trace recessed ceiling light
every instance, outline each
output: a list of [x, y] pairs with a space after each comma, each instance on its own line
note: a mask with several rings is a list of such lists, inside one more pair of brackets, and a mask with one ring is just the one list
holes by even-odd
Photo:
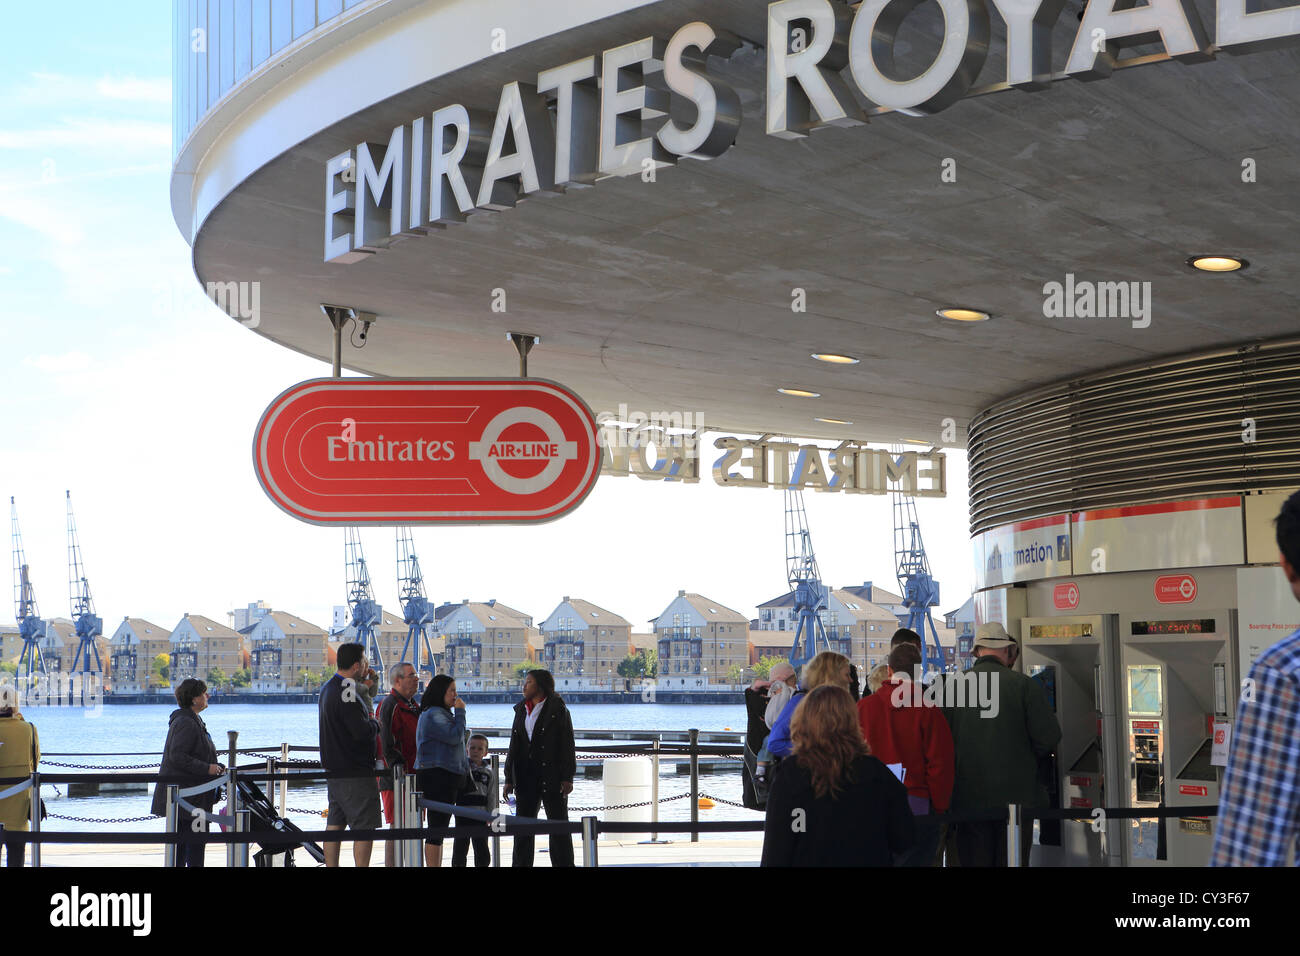
[[860, 360], [847, 355], [834, 353], [811, 353], [811, 357], [819, 361], [834, 364], [858, 364]]
[[965, 308], [954, 307], [936, 310], [936, 314], [941, 317], [960, 322], [978, 322], [990, 320], [991, 316], [989, 312]]
[[852, 421], [829, 418], [820, 418], [813, 418], [816, 422], [839, 425], [853, 425]]
[[1249, 265], [1248, 261], [1242, 258], [1233, 256], [1199, 255], [1190, 257], [1186, 261], [1189, 266], [1200, 271], [1216, 273], [1234, 272], [1245, 268]]
[[782, 387], [778, 387], [778, 392], [795, 397], [814, 398], [821, 398], [820, 393], [803, 389]]

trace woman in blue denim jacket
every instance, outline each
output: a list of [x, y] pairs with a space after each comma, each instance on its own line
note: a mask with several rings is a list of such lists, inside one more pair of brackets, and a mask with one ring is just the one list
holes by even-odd
[[[429, 683], [421, 701], [421, 712], [417, 726], [417, 754], [416, 761], [417, 781], [426, 800], [452, 804], [469, 770], [465, 741], [468, 734], [464, 701], [457, 696], [454, 680], [447, 675], [437, 675]], [[441, 866], [443, 836], [430, 836], [425, 841], [426, 867]], [[429, 827], [445, 827], [450, 824], [451, 814], [428, 809], [428, 823]]]

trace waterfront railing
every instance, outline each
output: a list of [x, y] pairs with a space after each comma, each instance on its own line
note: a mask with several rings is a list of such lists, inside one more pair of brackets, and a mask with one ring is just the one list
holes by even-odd
[[[164, 844], [164, 866], [176, 866], [178, 844], [226, 844], [229, 867], [247, 867], [250, 844], [256, 843], [269, 853], [317, 842], [394, 841], [397, 866], [422, 866], [421, 842], [432, 836], [471, 838], [488, 834], [494, 842], [493, 865], [499, 867], [501, 837], [563, 833], [581, 838], [583, 865], [598, 866], [597, 842], [601, 834], [650, 833], [652, 843], [663, 833], [686, 833], [696, 843], [701, 833], [762, 832], [765, 820], [700, 821], [698, 814], [701, 797], [738, 808], [743, 805], [700, 791], [699, 762], [702, 755], [742, 759], [735, 744], [701, 742], [742, 736], [734, 732], [703, 732], [693, 729], [683, 732], [637, 731], [574, 731], [584, 739], [608, 739], [607, 735], [624, 734], [623, 740], [650, 740], [617, 748], [585, 748], [579, 752], [612, 756], [649, 756], [652, 762], [651, 799], [618, 807], [572, 807], [572, 811], [585, 814], [575, 821], [552, 821], [483, 811], [422, 799], [413, 776], [398, 768], [354, 772], [324, 771], [318, 760], [292, 756], [296, 753], [318, 752], [318, 747], [283, 743], [277, 748], [237, 748], [237, 732], [229, 731], [228, 771], [208, 783], [182, 788], [183, 779], [154, 773], [42, 774], [38, 768], [29, 777], [0, 779], [0, 800], [31, 792], [30, 831], [0, 830], [9, 866], [23, 866], [26, 844], [32, 844], [32, 865], [41, 866], [40, 850], [43, 844]], [[394, 787], [394, 825], [391, 829], [306, 831], [290, 828], [254, 831], [237, 783], [240, 778], [268, 783], [268, 799], [278, 792], [279, 818], [285, 816], [287, 787], [291, 782], [316, 783], [326, 779], [380, 777], [391, 779]], [[165, 786], [165, 832], [81, 833], [42, 831], [40, 789], [43, 784], [89, 782], [157, 782]], [[1024, 839], [1032, 839], [1033, 821], [1072, 820], [1092, 824], [1097, 818], [1097, 808], [1031, 808], [1014, 805], [982, 813], [934, 814], [927, 819], [945, 823], [983, 821], [1007, 823], [1008, 865], [1019, 866]], [[1100, 808], [1106, 819], [1162, 820], [1171, 817], [1210, 817], [1218, 814], [1218, 805], [1143, 808]], [[665, 755], [685, 755], [690, 763], [690, 793], [661, 799], [658, 795], [659, 759]], [[482, 821], [483, 827], [422, 826], [421, 808]], [[690, 822], [671, 823], [658, 820], [659, 804], [690, 798]], [[589, 811], [628, 809], [649, 806], [650, 821], [602, 821]], [[218, 814], [196, 808], [189, 798], [225, 789], [227, 813]], [[180, 823], [183, 813], [226, 828], [226, 833], [184, 831]], [[60, 753], [48, 756], [157, 756], [161, 754]], [[91, 768], [95, 770], [137, 770], [158, 763]], [[239, 757], [251, 755], [263, 759], [260, 765], [237, 766]], [[498, 780], [501, 754], [489, 755]], [[485, 731], [489, 735], [508, 736], [509, 730]], [[660, 737], [677, 736], [678, 740], [665, 743]]]

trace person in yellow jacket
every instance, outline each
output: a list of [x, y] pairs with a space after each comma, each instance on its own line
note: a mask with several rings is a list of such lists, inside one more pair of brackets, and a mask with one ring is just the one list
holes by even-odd
[[[2, 706], [0, 710], [0, 779], [27, 777], [33, 773], [40, 758], [39, 741], [35, 726], [25, 721], [15, 706]], [[22, 793], [0, 800], [0, 822], [6, 830], [29, 831], [32, 791], [28, 789]], [[11, 788], [14, 783], [0, 783], [0, 792]]]

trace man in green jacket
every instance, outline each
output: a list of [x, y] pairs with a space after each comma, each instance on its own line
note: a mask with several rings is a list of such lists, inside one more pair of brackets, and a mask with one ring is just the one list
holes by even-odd
[[[1030, 807], [1046, 806], [1047, 795], [1038, 778], [1038, 758], [1051, 754], [1061, 738], [1061, 730], [1040, 683], [1012, 669], [1018, 655], [1018, 646], [1000, 623], [992, 622], [979, 626], [973, 644], [976, 661], [966, 674], [948, 676], [949, 681], [965, 681], [964, 694], [948, 694], [944, 702], [955, 748], [955, 781], [952, 800], [953, 813], [1005, 810], [1012, 803]], [[958, 857], [961, 866], [1006, 866], [1006, 824], [1004, 822], [958, 822], [956, 838]], [[1022, 839], [1022, 865], [1027, 865], [1029, 840]]]

